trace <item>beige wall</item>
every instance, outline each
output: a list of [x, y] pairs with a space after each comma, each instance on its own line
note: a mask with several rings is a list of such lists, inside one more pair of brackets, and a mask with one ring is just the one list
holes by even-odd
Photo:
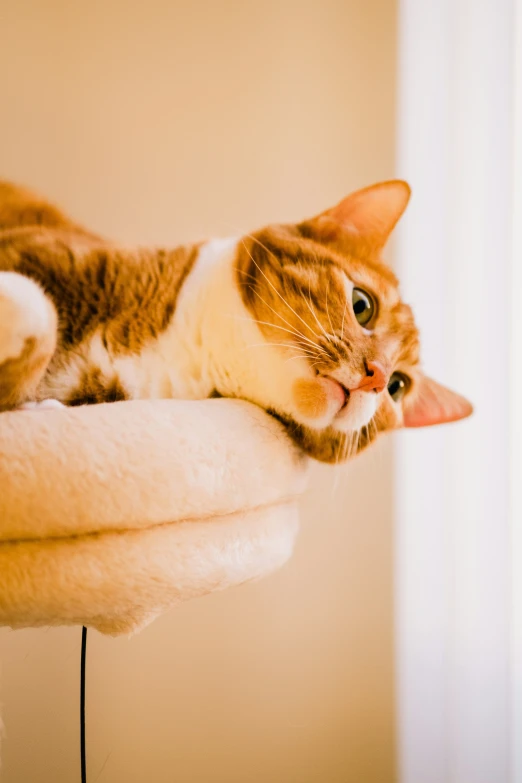
[[[46, 191], [91, 227], [128, 241], [172, 242], [251, 229], [268, 220], [300, 218], [330, 205], [351, 189], [393, 175], [395, 3], [391, 0], [341, 0], [238, 2], [169, 2], [18, 0], [0, 7], [2, 95], [0, 130], [0, 173]], [[394, 779], [392, 658], [391, 471], [390, 443], [385, 443], [340, 473], [318, 467], [303, 507], [303, 527], [294, 559], [282, 571], [265, 581], [182, 606], [132, 640], [112, 640], [90, 633], [88, 667], [88, 745], [90, 782], [115, 783], [388, 783]], [[0, 699], [7, 735], [3, 745], [2, 783], [70, 783], [78, 779], [78, 676], [80, 629], [0, 633]]]

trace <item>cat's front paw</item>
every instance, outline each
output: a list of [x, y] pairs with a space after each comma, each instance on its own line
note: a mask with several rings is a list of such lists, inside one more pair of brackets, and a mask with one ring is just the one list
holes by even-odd
[[56, 314], [52, 304], [36, 282], [20, 274], [12, 272], [0, 272], [0, 365], [9, 360], [20, 357], [28, 345], [48, 344], [56, 340]]

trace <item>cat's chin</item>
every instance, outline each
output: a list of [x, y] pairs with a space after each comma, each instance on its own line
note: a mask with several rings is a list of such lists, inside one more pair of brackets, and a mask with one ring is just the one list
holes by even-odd
[[360, 390], [350, 392], [343, 406], [335, 416], [332, 425], [334, 429], [344, 433], [358, 431], [369, 423], [374, 416], [377, 408], [377, 394], [374, 392], [369, 392]]

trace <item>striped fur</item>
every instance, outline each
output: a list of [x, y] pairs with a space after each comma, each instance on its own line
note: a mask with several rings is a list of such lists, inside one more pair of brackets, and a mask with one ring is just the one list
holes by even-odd
[[[72, 406], [147, 397], [197, 399], [213, 396], [239, 397], [257, 403], [285, 423], [290, 434], [309, 455], [327, 462], [343, 461], [371, 443], [379, 433], [415, 421], [415, 425], [459, 418], [470, 413], [470, 406], [456, 395], [445, 396], [423, 374], [419, 365], [419, 339], [410, 308], [401, 301], [395, 276], [380, 260], [380, 250], [407, 203], [410, 189], [395, 181], [357, 192], [323, 214], [293, 226], [270, 226], [240, 239], [218, 240], [171, 249], [125, 249], [95, 235], [68, 219], [60, 210], [22, 188], [0, 182], [0, 410], [54, 398]], [[364, 327], [358, 323], [351, 303], [354, 286], [368, 292], [377, 307], [371, 323]], [[402, 402], [394, 403], [385, 386], [393, 371], [400, 371], [407, 380], [407, 394]], [[383, 380], [376, 384], [372, 367], [378, 367]]]

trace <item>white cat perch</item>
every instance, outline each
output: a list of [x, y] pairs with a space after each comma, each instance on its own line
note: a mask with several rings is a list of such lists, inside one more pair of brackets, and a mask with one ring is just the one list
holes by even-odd
[[178, 602], [260, 577], [286, 562], [292, 551], [297, 530], [297, 500], [305, 484], [306, 461], [286, 436], [281, 425], [258, 408], [240, 401], [220, 399], [192, 402], [170, 400], [129, 402], [45, 411], [0, 412], [0, 625], [18, 627], [84, 624], [109, 635], [137, 631]]

